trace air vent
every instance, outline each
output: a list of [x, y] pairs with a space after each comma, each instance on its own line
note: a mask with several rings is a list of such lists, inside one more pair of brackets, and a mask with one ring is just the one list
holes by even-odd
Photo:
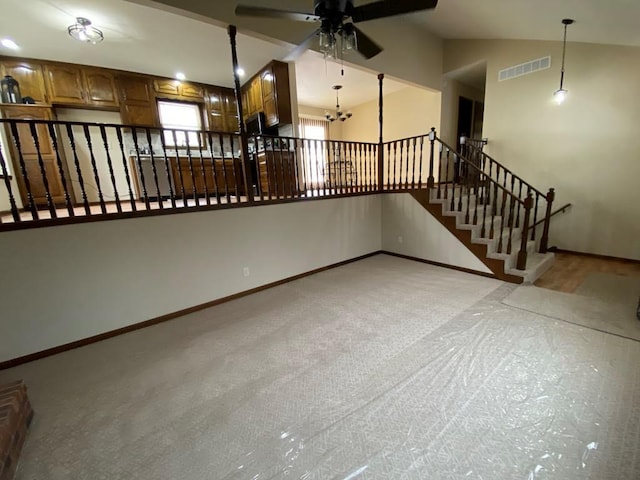
[[507, 68], [499, 71], [499, 81], [503, 81], [508, 80], [533, 73], [537, 71], [550, 68], [551, 64], [551, 57], [547, 56], [542, 58]]

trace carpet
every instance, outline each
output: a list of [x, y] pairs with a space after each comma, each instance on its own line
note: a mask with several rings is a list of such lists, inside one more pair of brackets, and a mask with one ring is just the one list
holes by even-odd
[[640, 293], [640, 276], [624, 276], [606, 273], [595, 272], [590, 274], [574, 293], [565, 293], [532, 286], [520, 286], [502, 301], [506, 305], [600, 331], [640, 341], [640, 323], [635, 315]]

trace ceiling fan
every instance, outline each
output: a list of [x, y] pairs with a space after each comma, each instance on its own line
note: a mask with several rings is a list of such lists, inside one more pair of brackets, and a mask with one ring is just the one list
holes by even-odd
[[315, 38], [319, 37], [320, 47], [325, 55], [336, 58], [338, 53], [344, 53], [355, 50], [368, 59], [374, 57], [382, 51], [381, 47], [354, 25], [356, 23], [424, 10], [435, 8], [438, 0], [382, 0], [355, 7], [353, 0], [314, 0], [314, 14], [242, 5], [238, 5], [235, 11], [236, 15], [266, 18], [283, 19], [306, 22], [320, 22], [320, 27], [309, 35], [295, 50], [290, 57], [296, 57], [311, 46]]

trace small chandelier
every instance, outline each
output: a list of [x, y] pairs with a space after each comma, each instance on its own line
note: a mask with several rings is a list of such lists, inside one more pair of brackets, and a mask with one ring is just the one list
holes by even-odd
[[357, 49], [357, 38], [354, 26], [350, 24], [341, 25], [336, 31], [328, 22], [323, 25], [319, 34], [319, 45], [321, 50], [326, 58], [342, 58], [343, 55]]
[[554, 92], [554, 98], [555, 102], [559, 105], [563, 103], [565, 99], [568, 92], [567, 90], [563, 88], [564, 75], [565, 71], [565, 57], [566, 49], [567, 29], [568, 25], [574, 24], [574, 19], [563, 19], [562, 22], [564, 26], [564, 33], [563, 46], [562, 61], [560, 81], [560, 88]]
[[343, 88], [342, 85], [335, 85], [331, 87], [336, 91], [336, 112], [334, 113], [325, 112], [325, 117], [328, 121], [333, 122], [336, 120], [339, 120], [343, 122], [348, 119], [352, 117], [353, 113], [349, 111], [345, 112], [342, 111], [339, 102], [339, 93], [338, 95], [339, 90]]
[[75, 39], [86, 43], [95, 44], [101, 42], [104, 38], [102, 31], [92, 25], [89, 19], [81, 17], [76, 17], [76, 23], [68, 27], [68, 34]]

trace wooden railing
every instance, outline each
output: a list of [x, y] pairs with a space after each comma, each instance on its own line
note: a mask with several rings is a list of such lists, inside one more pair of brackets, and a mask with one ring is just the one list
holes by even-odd
[[111, 124], [33, 120], [0, 119], [0, 125], [5, 135], [5, 149], [0, 149], [0, 172], [5, 191], [0, 200], [5, 206], [0, 217], [0, 230], [116, 218], [301, 200], [431, 188], [436, 199], [446, 199], [451, 210], [464, 213], [464, 224], [481, 225], [481, 236], [497, 240], [497, 252], [510, 254], [520, 234], [519, 269], [526, 262], [527, 240], [534, 241], [540, 235], [540, 251], [546, 251], [553, 190], [545, 195], [483, 152], [482, 146], [464, 141], [462, 152], [458, 152], [438, 138], [433, 128], [428, 134], [382, 143], [353, 142], [265, 136], [241, 138], [240, 134], [136, 127]]
[[288, 137], [248, 137], [244, 153], [240, 135], [209, 131], [191, 131], [76, 122], [0, 119], [0, 127], [5, 135], [4, 149], [0, 149], [0, 181], [5, 191], [0, 191], [0, 231], [45, 225], [176, 212], [197, 209], [227, 208], [258, 203], [275, 203], [317, 197], [330, 197], [374, 193], [378, 191], [378, 144], [313, 140]]
[[[548, 248], [549, 230], [552, 206], [555, 196], [554, 188], [550, 188], [547, 193], [543, 193], [517, 175], [483, 151], [486, 140], [480, 140], [461, 137], [460, 141], [461, 145], [460, 155], [482, 172], [521, 198], [531, 194], [533, 198], [533, 226], [530, 230], [530, 237], [534, 242], [540, 234], [539, 251], [544, 254]], [[464, 171], [458, 170], [455, 174], [464, 176]]]

